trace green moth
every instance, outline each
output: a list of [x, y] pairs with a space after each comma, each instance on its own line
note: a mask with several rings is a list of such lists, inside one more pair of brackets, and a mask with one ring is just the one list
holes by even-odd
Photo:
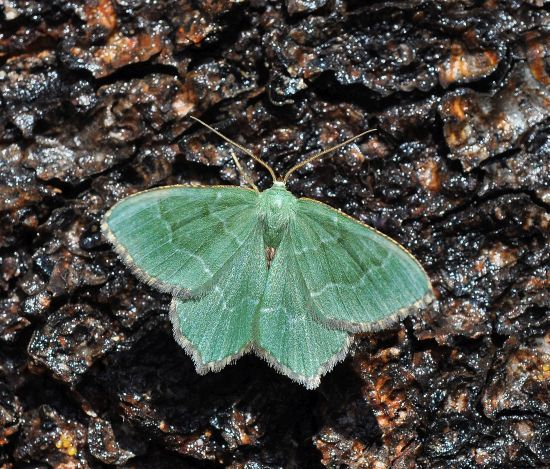
[[433, 296], [430, 280], [417, 260], [400, 245], [383, 234], [343, 213], [315, 200], [296, 197], [286, 189], [285, 183], [295, 170], [327, 153], [343, 146], [366, 132], [309, 158], [291, 169], [282, 180], [277, 179], [271, 167], [250, 152], [224, 136], [200, 120], [195, 119], [249, 155], [269, 170], [274, 182], [272, 188], [259, 192], [233, 155], [237, 165], [252, 187], [220, 186], [197, 187], [184, 185], [161, 187], [132, 195], [118, 202], [104, 217], [102, 231], [118, 253], [139, 279], [160, 290], [172, 294], [170, 314], [176, 340], [193, 359], [198, 374], [220, 370], [246, 353], [254, 352], [278, 371], [311, 389], [319, 385], [321, 376], [346, 357], [354, 333], [384, 328], [431, 301]]

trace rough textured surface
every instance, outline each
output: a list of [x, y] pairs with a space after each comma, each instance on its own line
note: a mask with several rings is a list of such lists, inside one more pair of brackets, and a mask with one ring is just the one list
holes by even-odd
[[[550, 12], [547, 1], [408, 1], [378, 2], [305, 0], [269, 1], [100, 0], [74, 1], [4, 0], [0, 22], [0, 466], [5, 467], [233, 467], [548, 467], [550, 463], [550, 48]], [[391, 330], [358, 336], [353, 355], [325, 378], [319, 390], [312, 393], [277, 374], [260, 360], [248, 356], [220, 373], [200, 377], [171, 336], [167, 297], [138, 284], [101, 237], [98, 224], [106, 209], [126, 195], [158, 185], [176, 183], [240, 183], [226, 144], [189, 121], [190, 113], [202, 117], [269, 161], [281, 173], [306, 154], [376, 125], [381, 131], [302, 171], [289, 182], [293, 192], [322, 200], [380, 229], [412, 250], [430, 273], [439, 300], [432, 307]], [[266, 173], [242, 158], [260, 187], [270, 185]]]

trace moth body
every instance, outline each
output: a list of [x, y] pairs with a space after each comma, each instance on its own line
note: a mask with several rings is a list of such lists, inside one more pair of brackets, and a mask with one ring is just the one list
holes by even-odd
[[259, 193], [259, 216], [263, 225], [264, 231], [264, 240], [266, 247], [273, 248], [277, 248], [279, 245], [285, 230], [296, 215], [296, 204], [298, 199], [290, 192], [285, 188], [284, 184], [276, 183], [271, 188]]

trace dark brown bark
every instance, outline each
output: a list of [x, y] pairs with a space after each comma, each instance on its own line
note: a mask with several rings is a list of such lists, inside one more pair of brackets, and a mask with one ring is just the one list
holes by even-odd
[[[550, 247], [550, 142], [549, 7], [546, 1], [407, 1], [370, 2], [333, 0], [244, 1], [120, 0], [60, 1], [4, 0], [0, 36], [0, 463], [4, 467], [280, 467], [548, 467], [550, 463]], [[189, 114], [200, 116], [267, 160], [281, 174], [303, 156], [375, 126], [379, 131], [290, 179], [292, 192], [325, 201], [390, 235], [410, 249], [428, 270], [439, 298], [433, 306], [388, 331], [358, 336], [352, 356], [325, 377], [318, 391], [308, 391], [275, 372], [256, 357], [246, 357], [221, 372], [201, 377], [173, 339], [167, 315], [168, 298], [138, 283], [101, 237], [98, 224], [106, 209], [126, 195], [155, 186], [176, 183], [240, 183], [227, 144], [190, 121]], [[270, 186], [266, 172], [242, 158], [260, 188]]]

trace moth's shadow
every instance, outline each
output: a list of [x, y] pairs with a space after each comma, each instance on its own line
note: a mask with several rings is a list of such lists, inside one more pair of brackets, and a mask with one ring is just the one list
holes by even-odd
[[338, 434], [341, 440], [353, 441], [357, 440], [363, 444], [374, 443], [381, 443], [382, 434], [371, 406], [366, 398], [362, 389], [363, 384], [359, 376], [352, 366], [352, 358], [348, 356], [346, 360], [336, 366], [333, 371], [326, 375], [322, 380], [319, 390], [323, 398], [319, 404], [319, 418], [321, 435], [326, 430]]
[[[79, 387], [83, 395], [87, 389], [101, 389], [101, 395], [87, 396], [96, 411], [119, 408], [124, 419], [139, 430], [148, 434], [151, 428], [162, 439], [169, 437], [158, 430], [159, 426], [169, 428], [172, 439], [176, 435], [182, 438], [209, 428], [214, 430], [212, 438], [224, 444], [229, 432], [234, 431], [235, 415], [241, 415], [252, 426], [244, 430], [260, 436], [264, 445], [276, 447], [300, 447], [299, 453], [309, 458], [302, 463], [309, 467], [317, 467], [320, 456], [311, 440], [330, 421], [339, 422], [338, 414], [344, 412], [349, 402], [355, 402], [360, 394], [360, 382], [351, 368], [349, 358], [324, 377], [318, 390], [310, 391], [277, 372], [261, 359], [251, 355], [245, 356], [222, 371], [201, 376], [197, 374], [191, 359], [177, 344], [171, 335], [170, 324], [160, 321], [128, 350], [112, 353], [100, 366], [96, 366]], [[86, 380], [94, 380], [94, 386], [86, 386]]]

